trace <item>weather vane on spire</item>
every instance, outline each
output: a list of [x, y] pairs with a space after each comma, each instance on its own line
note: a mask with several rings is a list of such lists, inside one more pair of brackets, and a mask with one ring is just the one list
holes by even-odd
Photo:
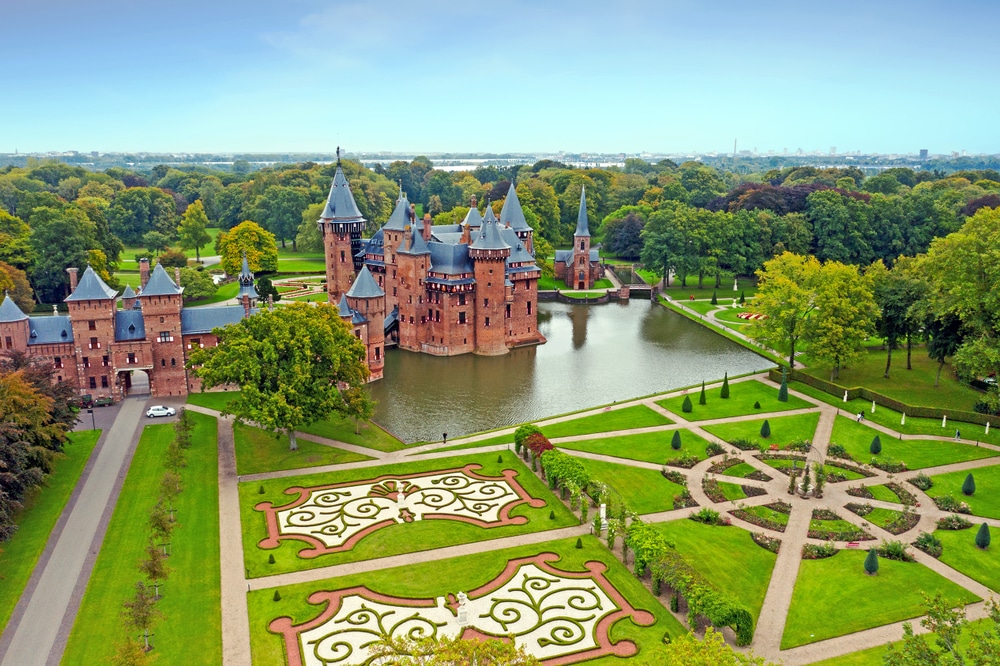
[[341, 167], [341, 163], [340, 148], [339, 145], [336, 150], [337, 158], [337, 165]]

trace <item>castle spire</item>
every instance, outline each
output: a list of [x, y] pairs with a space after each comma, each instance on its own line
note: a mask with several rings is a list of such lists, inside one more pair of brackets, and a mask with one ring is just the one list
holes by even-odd
[[574, 233], [574, 237], [590, 237], [587, 213], [585, 191], [585, 186], [581, 187], [580, 205], [576, 230]]

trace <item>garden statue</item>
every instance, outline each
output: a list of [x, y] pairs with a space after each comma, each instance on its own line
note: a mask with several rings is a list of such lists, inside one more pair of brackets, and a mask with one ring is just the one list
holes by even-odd
[[843, 396], [843, 402], [847, 402], [848, 400], [848, 392], [849, 391], [845, 390]]
[[901, 421], [901, 425], [905, 425], [905, 413], [906, 412], [902, 413]]
[[947, 421], [947, 415], [944, 415], [942, 419], [942, 422], [941, 427], [944, 428], [946, 427]]
[[601, 530], [606, 530], [608, 527], [606, 503], [600, 503], [599, 511]]
[[871, 409], [871, 413], [874, 413], [876, 410], [876, 404], [874, 400], [873, 399]]
[[469, 622], [467, 605], [468, 597], [464, 592], [460, 591], [457, 595], [458, 601], [458, 616], [457, 621], [460, 626], [466, 626]]

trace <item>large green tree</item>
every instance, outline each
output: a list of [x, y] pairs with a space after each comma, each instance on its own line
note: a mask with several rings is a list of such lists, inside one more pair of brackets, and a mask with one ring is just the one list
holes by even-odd
[[206, 229], [209, 221], [202, 200], [196, 200], [185, 210], [178, 228], [178, 234], [180, 241], [180, 248], [185, 249], [196, 249], [196, 261], [200, 261], [200, 248], [208, 244], [212, 239]]
[[759, 279], [757, 295], [752, 304], [753, 309], [766, 317], [754, 321], [747, 334], [758, 342], [788, 355], [790, 369], [795, 367], [795, 352], [798, 342], [807, 334], [809, 319], [816, 307], [814, 290], [814, 284], [820, 272], [821, 266], [815, 258], [785, 252], [764, 264], [764, 268], [757, 273]]
[[823, 264], [813, 283], [813, 302], [815, 307], [806, 328], [810, 346], [810, 354], [814, 359], [831, 366], [831, 380], [838, 379], [840, 367], [851, 363], [864, 354], [863, 342], [875, 332], [875, 326], [878, 310], [874, 299], [870, 280], [859, 274], [857, 267], [829, 260]]
[[284, 248], [286, 240], [291, 240], [293, 244], [293, 251], [297, 250], [296, 243], [296, 236], [302, 217], [303, 212], [310, 203], [309, 191], [304, 188], [296, 187], [271, 186], [255, 199], [251, 208], [250, 215], [253, 220], [273, 234], [281, 243]]
[[68, 294], [69, 279], [65, 269], [76, 266], [82, 274], [88, 264], [88, 250], [96, 248], [93, 225], [80, 210], [72, 207], [61, 209], [42, 207], [34, 210], [30, 220], [32, 230], [31, 245], [35, 260], [34, 266], [30, 275], [33, 286], [41, 302], [53, 302]]
[[[1000, 663], [1000, 606], [992, 599], [985, 603], [989, 614], [984, 628], [971, 629], [961, 606], [944, 598], [938, 592], [933, 598], [924, 593], [925, 616], [919, 624], [932, 634], [933, 642], [923, 635], [915, 634], [911, 622], [903, 623], [904, 637], [898, 644], [892, 645], [882, 659], [885, 666], [955, 666], [962, 664], [985, 666]], [[965, 641], [960, 640], [963, 633], [972, 633], [971, 640], [964, 648]]]
[[275, 236], [252, 221], [246, 221], [226, 232], [221, 232], [216, 238], [216, 247], [221, 259], [221, 266], [228, 275], [236, 275], [241, 271], [243, 253], [246, 253], [250, 270], [256, 272], [272, 272], [278, 269], [278, 254]]
[[336, 414], [349, 417], [359, 412], [358, 396], [352, 390], [362, 388], [368, 376], [366, 347], [339, 317], [335, 309], [325, 304], [294, 303], [271, 311], [265, 310], [236, 324], [213, 331], [219, 338], [218, 346], [196, 350], [189, 362], [206, 389], [222, 385], [238, 385], [241, 390], [240, 397], [227, 405], [227, 411], [241, 420], [253, 422], [270, 431], [287, 433], [291, 450], [297, 450], [295, 431], [303, 426]]
[[172, 238], [176, 230], [176, 204], [173, 197], [157, 188], [137, 187], [125, 190], [117, 195], [108, 210], [107, 217], [111, 232], [128, 245], [139, 245], [145, 233], [155, 230]]

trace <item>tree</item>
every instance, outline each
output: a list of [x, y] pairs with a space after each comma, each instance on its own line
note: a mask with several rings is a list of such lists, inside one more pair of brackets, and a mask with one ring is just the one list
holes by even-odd
[[874, 548], [870, 548], [864, 562], [864, 570], [869, 575], [876, 575], [879, 568], [879, 563], [877, 550]]
[[671, 448], [674, 450], [680, 450], [682, 445], [681, 436], [679, 430], [675, 430], [672, 437], [671, 444]]
[[990, 545], [991, 538], [990, 535], [989, 524], [983, 522], [980, 527], [975, 538], [976, 546], [981, 549], [987, 549]]
[[972, 473], [969, 473], [963, 482], [961, 490], [963, 494], [967, 496], [971, 496], [975, 493], [976, 487], [975, 481]]
[[870, 445], [870, 454], [876, 455], [880, 454], [882, 450], [881, 440], [879, 435], [875, 435]]
[[808, 323], [807, 330], [811, 353], [816, 360], [831, 364], [831, 381], [839, 378], [839, 369], [865, 354], [863, 343], [873, 333], [877, 310], [869, 280], [859, 274], [856, 267], [829, 260], [821, 268], [818, 278], [815, 282], [814, 311]]
[[[188, 266], [188, 258], [184, 253], [177, 250], [168, 249], [159, 256], [157, 262], [167, 268], [182, 268]], [[150, 232], [154, 234], [158, 232]]]
[[142, 237], [142, 242], [150, 256], [156, 257], [162, 252], [169, 250], [170, 238], [165, 234], [155, 229], [145, 233]]
[[269, 297], [275, 302], [279, 301], [281, 297], [281, 294], [268, 277], [264, 276], [257, 279], [256, 289], [260, 302], [267, 302]]
[[122, 641], [116, 644], [115, 651], [111, 661], [111, 666], [146, 666], [152, 662], [152, 656], [146, 650], [143, 643], [129, 636]]
[[33, 252], [30, 241], [31, 235], [31, 228], [21, 219], [0, 208], [0, 260], [25, 271], [30, 267], [33, 261]]
[[782, 368], [782, 380], [779, 389], [777, 398], [779, 402], [788, 402], [788, 383], [787, 374], [784, 368]]
[[359, 386], [353, 386], [343, 390], [343, 397], [348, 411], [353, 417], [355, 424], [355, 435], [360, 433], [361, 422], [370, 420], [374, 415], [376, 403], [370, 396], [367, 390]]
[[210, 298], [216, 294], [218, 288], [210, 274], [204, 271], [193, 268], [183, 267], [181, 270], [180, 286], [184, 289], [183, 298], [185, 302], [197, 301]]
[[[987, 628], [978, 630], [970, 630], [963, 606], [958, 602], [944, 599], [939, 592], [932, 598], [923, 593], [926, 616], [919, 624], [931, 632], [935, 639], [932, 644], [925, 636], [915, 634], [911, 622], [903, 624], [904, 636], [899, 646], [891, 645], [882, 662], [887, 666], [951, 666], [969, 662], [980, 665], [995, 664], [1000, 656], [1000, 607], [993, 598], [985, 603], [989, 614]], [[966, 630], [971, 634], [969, 642], [958, 640]], [[970, 645], [963, 654], [962, 645]]]
[[691, 413], [693, 410], [693, 405], [689, 395], [685, 395], [685, 398], [682, 404], [682, 412], [687, 413]]
[[300, 252], [307, 253], [319, 253], [324, 251], [323, 239], [318, 226], [318, 221], [325, 208], [326, 202], [320, 202], [306, 207], [302, 213], [301, 219], [295, 239], [295, 244]]
[[509, 642], [493, 639], [467, 639], [438, 636], [426, 638], [393, 637], [387, 636], [368, 646], [369, 663], [384, 664], [388, 666], [456, 666], [470, 664], [481, 666], [540, 666], [539, 660], [525, 651], [524, 645], [517, 646], [511, 636]]
[[200, 248], [208, 244], [212, 239], [206, 229], [209, 223], [208, 218], [201, 200], [195, 200], [184, 212], [177, 230], [181, 248], [185, 250], [196, 249], [196, 261], [200, 262]]
[[285, 240], [291, 240], [293, 244], [293, 251], [297, 251], [296, 242], [296, 234], [301, 223], [303, 213], [310, 203], [309, 192], [304, 188], [272, 185], [254, 200], [250, 210], [250, 217], [256, 222], [275, 236], [285, 248]]
[[765, 419], [760, 429], [760, 434], [762, 438], [769, 438], [771, 434], [771, 429], [769, 424], [769, 420]]
[[720, 398], [724, 399], [728, 399], [730, 396], [730, 388], [728, 380], [728, 373], [726, 370], [724, 377], [724, 381], [720, 393]]
[[812, 257], [805, 257], [787, 252], [765, 263], [764, 268], [757, 272], [759, 280], [757, 295], [753, 302], [753, 309], [764, 318], [755, 320], [747, 334], [757, 342], [788, 354], [789, 368], [795, 368], [795, 351], [798, 341], [806, 334], [808, 321], [816, 306], [812, 287], [820, 271], [820, 264]]
[[703, 641], [695, 635], [688, 632], [674, 638], [668, 643], [652, 647], [647, 656], [645, 647], [642, 653], [642, 664], [646, 666], [771, 666], [762, 658], [754, 655], [737, 652], [726, 643], [722, 633], [710, 626], [706, 629]]
[[699, 397], [699, 404], [704, 405], [707, 403], [705, 386], [705, 382], [703, 381]]
[[76, 209], [61, 210], [48, 207], [35, 208], [30, 219], [31, 233], [31, 245], [35, 260], [30, 276], [32, 285], [42, 302], [52, 302], [67, 296], [69, 279], [65, 268], [76, 267], [82, 273], [86, 268], [89, 249], [96, 248], [93, 226], [82, 212]]
[[145, 583], [140, 581], [135, 584], [135, 591], [134, 596], [124, 602], [121, 614], [122, 618], [129, 627], [142, 632], [145, 650], [149, 651], [152, 647], [150, 641], [150, 630], [155, 620], [161, 618], [162, 614], [155, 606], [155, 598], [150, 589]]
[[938, 362], [938, 368], [935, 379], [935, 387], [939, 386], [940, 375], [948, 357], [952, 357], [961, 345], [965, 337], [960, 319], [955, 314], [946, 314], [940, 317], [932, 314], [927, 319], [924, 332], [927, 339], [927, 349], [929, 357]]
[[173, 197], [158, 188], [142, 187], [132, 187], [118, 194], [108, 209], [107, 216], [110, 231], [127, 245], [138, 245], [146, 233], [154, 230], [171, 237], [176, 232], [176, 205]]
[[274, 235], [262, 228], [252, 221], [246, 221], [225, 232], [220, 232], [216, 241], [218, 251], [221, 256], [221, 266], [228, 275], [238, 275], [241, 269], [243, 254], [245, 251], [250, 269], [254, 272], [273, 272], [278, 270], [278, 253]]
[[814, 496], [817, 498], [822, 498], [823, 494], [823, 490], [826, 484], [827, 478], [824, 465], [820, 463], [816, 463], [813, 467], [814, 475]]
[[0, 261], [0, 294], [6, 293], [23, 312], [30, 313], [34, 306], [33, 292], [25, 272], [5, 262]]
[[168, 579], [170, 570], [166, 563], [166, 557], [163, 553], [160, 547], [156, 545], [151, 537], [147, 542], [145, 550], [146, 557], [139, 563], [139, 569], [153, 586], [154, 601], [160, 599], [159, 588], [161, 581]]
[[195, 350], [188, 363], [202, 380], [204, 389], [229, 384], [241, 386], [241, 396], [228, 404], [225, 413], [234, 415], [242, 421], [252, 421], [273, 432], [284, 431], [288, 436], [291, 450], [297, 450], [295, 430], [335, 413], [352, 418], [356, 413], [339, 386], [361, 388], [368, 378], [366, 347], [339, 317], [335, 309], [325, 304], [294, 303], [282, 308], [263, 312], [232, 325], [214, 331], [219, 339], [218, 346]]

